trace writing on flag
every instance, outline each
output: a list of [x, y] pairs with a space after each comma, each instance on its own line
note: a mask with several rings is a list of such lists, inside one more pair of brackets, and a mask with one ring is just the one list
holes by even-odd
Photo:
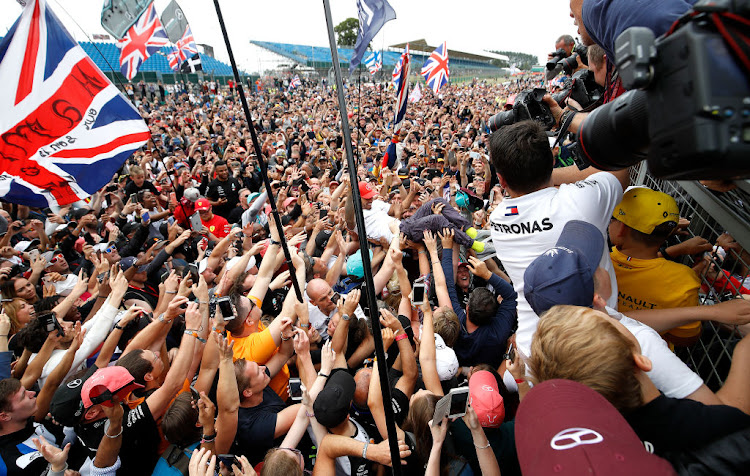
[[129, 156], [149, 139], [150, 133], [140, 114], [96, 66], [62, 25], [44, 0], [29, 0], [21, 15], [0, 43], [0, 79], [5, 87], [0, 94], [0, 105], [4, 113], [0, 116], [0, 197], [9, 202], [39, 207], [69, 204], [89, 196], [106, 184]]

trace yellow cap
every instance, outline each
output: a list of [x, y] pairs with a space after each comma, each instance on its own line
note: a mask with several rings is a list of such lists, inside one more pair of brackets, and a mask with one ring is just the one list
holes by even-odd
[[675, 201], [672, 197], [662, 192], [656, 191], [643, 187], [631, 189], [625, 193], [622, 200], [614, 209], [613, 217], [629, 227], [646, 234], [651, 234], [656, 227], [667, 222], [673, 222], [675, 227], [679, 221], [679, 210]]

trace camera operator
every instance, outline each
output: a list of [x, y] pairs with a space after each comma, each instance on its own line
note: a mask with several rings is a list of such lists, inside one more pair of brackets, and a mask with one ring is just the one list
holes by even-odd
[[[557, 40], [555, 44], [556, 51], [548, 55], [548, 61], [546, 73], [546, 80], [551, 80], [558, 76], [561, 72], [565, 71], [566, 75], [571, 74], [581, 69], [587, 67], [582, 63], [580, 55], [576, 55], [576, 65], [574, 69], [571, 69], [570, 74], [564, 67], [565, 59], [572, 56], [577, 48], [574, 38], [570, 35], [562, 35]], [[553, 63], [554, 67], [550, 68]]]

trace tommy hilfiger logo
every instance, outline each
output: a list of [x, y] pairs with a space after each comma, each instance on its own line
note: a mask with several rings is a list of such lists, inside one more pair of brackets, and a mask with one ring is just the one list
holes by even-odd
[[519, 214], [517, 206], [510, 206], [506, 207], [506, 212], [505, 216], [512, 216], [517, 215]]

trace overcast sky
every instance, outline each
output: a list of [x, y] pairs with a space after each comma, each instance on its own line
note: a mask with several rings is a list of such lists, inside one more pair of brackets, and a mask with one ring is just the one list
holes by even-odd
[[[447, 41], [448, 49], [466, 47], [473, 49], [518, 51], [537, 55], [543, 63], [548, 53], [554, 50], [554, 41], [562, 34], [576, 35], [567, 0], [516, 0], [512, 1], [472, 0], [455, 1], [443, 0], [390, 0], [398, 18], [387, 23], [372, 43], [372, 47], [379, 48], [402, 42], [424, 38], [432, 45]], [[321, 46], [328, 46], [327, 32], [322, 0], [221, 0], [220, 3], [236, 58], [241, 68], [255, 64], [247, 46], [249, 40], [269, 41]], [[81, 41], [95, 33], [106, 33], [100, 25], [101, 0], [47, 0], [49, 4], [77, 40]], [[227, 55], [212, 0], [178, 0], [190, 24], [197, 43], [205, 43], [214, 47], [216, 58], [226, 61]], [[330, 0], [334, 25], [347, 18], [357, 16], [355, 0]], [[11, 0], [2, 0], [4, 12], [0, 19], [0, 35], [4, 35], [20, 14], [22, 6]], [[160, 14], [170, 0], [155, 0], [157, 10]]]

